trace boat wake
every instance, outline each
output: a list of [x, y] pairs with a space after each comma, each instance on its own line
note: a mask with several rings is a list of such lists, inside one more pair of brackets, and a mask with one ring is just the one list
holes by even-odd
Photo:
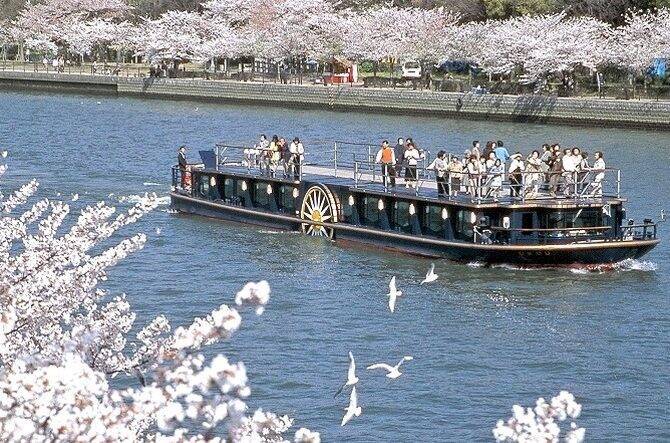
[[289, 234], [287, 235], [296, 234], [300, 234], [300, 232], [296, 231], [292, 231], [272, 230], [260, 230], [257, 232], [263, 234], [275, 235], [282, 234], [284, 235]]
[[162, 186], [162, 184], [161, 183], [149, 182], [143, 182], [143, 185], [146, 186]]
[[614, 265], [616, 270], [625, 271], [632, 271], [653, 272], [658, 269], [658, 265], [654, 262], [650, 261], [631, 259], [627, 259]]
[[[140, 202], [147, 197], [144, 195], [129, 195], [127, 196], [121, 196], [117, 199], [121, 203], [125, 203], [136, 204]], [[159, 206], [168, 205], [170, 202], [170, 196], [165, 196], [163, 197], [157, 197], [156, 201]]]
[[472, 268], [483, 268], [500, 269], [512, 271], [527, 271], [550, 270], [567, 270], [572, 273], [582, 275], [594, 273], [639, 271], [640, 272], [654, 272], [659, 268], [655, 262], [632, 259], [627, 259], [617, 263], [597, 265], [579, 265], [557, 266], [527, 266], [508, 264], [489, 264], [482, 262], [471, 262], [466, 265]]

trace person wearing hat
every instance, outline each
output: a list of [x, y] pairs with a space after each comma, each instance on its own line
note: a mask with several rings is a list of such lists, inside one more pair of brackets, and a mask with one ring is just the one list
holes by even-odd
[[525, 166], [520, 152], [517, 152], [511, 156], [511, 161], [509, 169], [510, 191], [510, 196], [517, 197], [521, 195], [521, 191], [523, 180], [523, 173]]

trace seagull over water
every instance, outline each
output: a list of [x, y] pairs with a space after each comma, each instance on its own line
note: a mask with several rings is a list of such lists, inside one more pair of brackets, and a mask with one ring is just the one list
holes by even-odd
[[402, 374], [399, 369], [402, 364], [406, 361], [414, 360], [412, 356], [404, 356], [395, 366], [391, 366], [385, 363], [380, 363], [371, 365], [367, 367], [368, 370], [377, 369], [383, 369], [387, 371], [386, 377], [389, 378], [394, 379], [398, 378]]
[[397, 297], [402, 295], [402, 291], [399, 291], [396, 286], [396, 278], [397, 277], [393, 276], [389, 284], [389, 293], [387, 294], [389, 297], [389, 308], [392, 313], [393, 313], [395, 309], [396, 299]]
[[434, 282], [438, 277], [438, 275], [434, 273], [435, 268], [435, 264], [431, 262], [431, 266], [425, 278], [420, 284], [421, 285], [428, 283]]
[[350, 362], [347, 376], [347, 380], [339, 389], [335, 394], [334, 397], [337, 397], [342, 391], [345, 387], [350, 386], [354, 386], [359, 380], [355, 373], [356, 367], [354, 357], [351, 351], [349, 351], [349, 356]]
[[350, 401], [348, 406], [344, 410], [346, 411], [341, 423], [341, 426], [344, 426], [348, 422], [355, 416], [360, 416], [362, 412], [362, 407], [358, 406], [357, 399], [357, 395], [356, 388], [355, 385], [352, 389], [350, 396]]

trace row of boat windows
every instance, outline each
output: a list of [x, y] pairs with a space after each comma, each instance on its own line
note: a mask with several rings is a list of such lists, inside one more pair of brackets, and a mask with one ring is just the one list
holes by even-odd
[[[448, 210], [442, 206], [432, 205], [400, 200], [394, 201], [374, 196], [355, 197], [348, 195], [340, 195], [342, 220], [348, 223], [386, 229], [409, 234], [418, 234], [467, 240], [471, 240], [474, 235], [474, 226], [483, 217], [487, 217], [490, 224], [498, 227], [503, 224], [499, 213], [486, 214], [482, 213], [475, 214], [468, 210]], [[255, 182], [203, 175], [196, 175], [194, 190], [197, 197], [284, 213], [295, 214], [300, 203], [300, 194], [298, 188], [291, 184], [270, 184], [266, 182]], [[520, 214], [520, 219], [511, 223], [525, 230], [540, 228], [547, 229], [586, 228], [611, 225], [612, 221], [610, 214], [601, 208], [585, 208], [565, 211], [528, 212]], [[531, 235], [529, 231], [522, 235]]]
[[[387, 208], [385, 199], [381, 200], [384, 207], [380, 210], [380, 198], [369, 196], [355, 198], [347, 194], [338, 196], [342, 203], [341, 214], [344, 222], [395, 231], [410, 234], [421, 234], [444, 238], [452, 237], [469, 241], [473, 237], [472, 212], [464, 210], [455, 211], [455, 217], [442, 206], [419, 205], [415, 202], [403, 201], [390, 202]], [[290, 184], [271, 185], [265, 182], [254, 182], [203, 175], [195, 176], [194, 196], [214, 201], [219, 201], [284, 213], [294, 213], [299, 210], [300, 196], [298, 188]], [[451, 230], [453, 234], [446, 235]]]

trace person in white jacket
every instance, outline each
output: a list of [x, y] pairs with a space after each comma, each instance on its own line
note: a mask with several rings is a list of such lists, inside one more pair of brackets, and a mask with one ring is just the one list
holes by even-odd
[[407, 148], [404, 155], [407, 165], [405, 172], [405, 177], [406, 187], [411, 188], [416, 188], [418, 175], [417, 174], [417, 169], [418, 161], [426, 157], [425, 155], [417, 149], [413, 143], [410, 143]]
[[299, 138], [295, 137], [293, 141], [289, 147], [290, 159], [290, 166], [293, 171], [293, 176], [296, 181], [300, 180], [301, 172], [301, 167], [303, 162], [304, 156], [304, 147]]

